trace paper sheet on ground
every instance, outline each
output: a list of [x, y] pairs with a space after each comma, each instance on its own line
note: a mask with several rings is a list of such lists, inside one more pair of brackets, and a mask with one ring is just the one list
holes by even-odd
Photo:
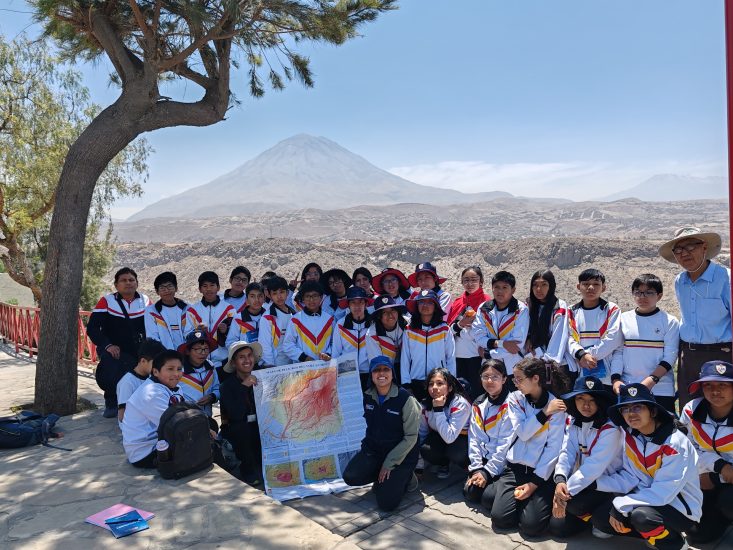
[[348, 486], [342, 481], [342, 473], [351, 458], [360, 448], [366, 427], [363, 415], [363, 400], [355, 355], [348, 354], [330, 362], [314, 361], [269, 368], [255, 372], [258, 380], [255, 390], [258, 423], [262, 442], [263, 474], [267, 494], [278, 501], [347, 490]]

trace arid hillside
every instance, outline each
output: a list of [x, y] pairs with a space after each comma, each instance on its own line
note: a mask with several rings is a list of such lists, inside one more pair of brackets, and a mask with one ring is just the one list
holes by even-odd
[[[558, 238], [546, 237], [486, 242], [442, 242], [423, 240], [406, 240], [397, 242], [340, 240], [313, 242], [289, 239], [264, 239], [166, 244], [125, 243], [118, 247], [117, 266], [131, 266], [138, 271], [142, 290], [155, 300], [152, 281], [160, 271], [171, 270], [177, 274], [179, 281], [179, 294], [186, 300], [197, 299], [197, 276], [202, 271], [210, 269], [218, 272], [225, 288], [230, 270], [238, 264], [246, 265], [257, 278], [266, 270], [274, 270], [289, 279], [295, 277], [306, 263], [317, 260], [324, 268], [341, 267], [349, 272], [364, 264], [374, 273], [388, 266], [395, 266], [408, 273], [421, 261], [431, 260], [436, 264], [441, 275], [449, 278], [444, 287], [453, 293], [460, 292], [459, 275], [464, 267], [475, 264], [481, 266], [488, 280], [495, 271], [507, 268], [517, 276], [517, 296], [523, 299], [527, 295], [531, 274], [537, 269], [552, 268], [558, 281], [558, 295], [569, 302], [577, 301], [577, 274], [584, 269], [594, 267], [603, 271], [607, 278], [607, 297], [627, 309], [634, 304], [629, 289], [635, 276], [646, 271], [659, 274], [668, 290], [661, 306], [677, 316], [678, 310], [674, 297], [673, 280], [679, 269], [657, 256], [657, 249], [661, 241], [632, 239]], [[727, 246], [719, 259], [724, 263], [730, 262]]]

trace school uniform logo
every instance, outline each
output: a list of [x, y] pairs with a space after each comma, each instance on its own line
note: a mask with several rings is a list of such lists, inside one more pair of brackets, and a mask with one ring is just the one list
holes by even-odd
[[723, 364], [717, 364], [715, 367], [717, 372], [721, 375], [724, 375], [726, 371], [726, 366]]
[[636, 397], [638, 389], [634, 387], [632, 387], [628, 389], [628, 394], [632, 397]]
[[587, 380], [585, 383], [587, 388], [590, 390], [591, 390], [594, 388], [595, 384], [596, 383], [592, 380]]

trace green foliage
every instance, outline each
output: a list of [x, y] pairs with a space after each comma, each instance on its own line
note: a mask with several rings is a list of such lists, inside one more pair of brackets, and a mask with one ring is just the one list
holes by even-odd
[[[88, 90], [82, 85], [78, 73], [61, 65], [48, 52], [48, 44], [43, 41], [31, 41], [22, 36], [11, 42], [6, 42], [0, 34], [0, 243], [9, 250], [2, 258], [4, 267], [14, 280], [31, 288], [37, 300], [40, 295], [39, 285], [45, 261], [49, 227], [55, 199], [56, 188], [69, 147], [101, 109], [90, 102]], [[89, 273], [85, 272], [85, 285], [94, 287], [105, 272], [99, 273], [100, 254], [106, 254], [108, 263], [112, 261], [114, 249], [108, 236], [100, 235], [99, 227], [108, 219], [108, 209], [118, 197], [142, 195], [142, 183], [147, 179], [147, 158], [150, 152], [149, 144], [143, 138], [131, 144], [110, 163], [97, 184], [89, 217], [88, 241], [85, 256], [90, 254]]]
[[[307, 87], [314, 86], [308, 59], [294, 51], [293, 47], [303, 41], [325, 42], [339, 45], [358, 35], [357, 29], [365, 23], [375, 20], [381, 12], [396, 9], [396, 0], [268, 0], [252, 1], [230, 0], [138, 0], [134, 2], [118, 0], [28, 0], [35, 8], [37, 20], [44, 24], [45, 33], [58, 41], [67, 60], [93, 60], [105, 53], [106, 48], [91, 27], [91, 12], [96, 9], [107, 18], [129, 53], [157, 68], [161, 78], [172, 75], [178, 78], [187, 78], [202, 86], [203, 80], [215, 78], [222, 68], [215, 65], [227, 43], [235, 46], [243, 53], [248, 65], [249, 92], [254, 98], [265, 94], [264, 79], [268, 80], [272, 89], [283, 90], [286, 81], [297, 80]], [[121, 83], [120, 74], [112, 75], [113, 82]]]

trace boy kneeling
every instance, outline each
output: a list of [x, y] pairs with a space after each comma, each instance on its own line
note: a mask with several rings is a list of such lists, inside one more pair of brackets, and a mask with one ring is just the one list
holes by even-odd
[[151, 375], [135, 392], [127, 401], [121, 427], [125, 452], [130, 463], [137, 468], [157, 468], [157, 455], [155, 447], [158, 440], [157, 431], [161, 416], [170, 405], [183, 402], [184, 398], [179, 392], [178, 384], [183, 374], [183, 357], [178, 351], [168, 350], [154, 357]]

